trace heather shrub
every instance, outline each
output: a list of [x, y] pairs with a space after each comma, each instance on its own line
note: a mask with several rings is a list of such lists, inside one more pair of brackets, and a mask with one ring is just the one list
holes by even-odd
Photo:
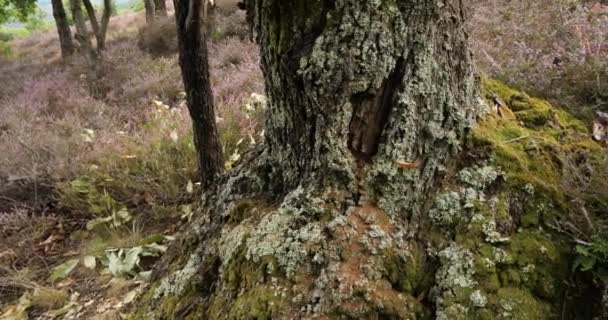
[[250, 35], [250, 30], [246, 22], [246, 12], [241, 10], [237, 10], [236, 5], [234, 7], [226, 8], [218, 8], [218, 13], [215, 17], [216, 25], [212, 37], [215, 41], [229, 37], [237, 37], [241, 39], [247, 39]]
[[579, 117], [590, 118], [593, 109], [608, 109], [607, 85], [608, 79], [608, 6], [593, 1], [547, 0], [530, 1], [526, 0], [470, 0], [472, 41], [478, 64], [485, 73], [531, 93], [547, 98], [555, 104], [566, 108]]
[[237, 38], [231, 37], [216, 43], [212, 43], [209, 48], [212, 85], [218, 104], [231, 104], [235, 102], [239, 103], [241, 98], [249, 96], [253, 92], [261, 93], [264, 89], [263, 78], [259, 65], [258, 47], [253, 43], [242, 41]]
[[151, 55], [159, 57], [170, 56], [177, 53], [178, 49], [176, 27], [175, 22], [175, 18], [171, 16], [172, 17], [161, 17], [151, 22], [144, 25], [140, 30], [138, 36], [138, 45], [140, 49], [151, 54]]
[[[15, 96], [1, 101], [0, 118], [0, 145], [3, 155], [0, 159], [0, 194], [9, 194], [8, 199], [20, 201], [28, 198], [38, 202], [40, 195], [48, 196], [48, 192], [41, 192], [52, 187], [52, 181], [73, 175], [76, 164], [94, 155], [93, 149], [103, 148], [103, 141], [107, 138], [106, 134], [118, 129], [117, 119], [121, 118], [121, 110], [113, 110], [103, 103], [91, 98], [83, 86], [63, 72], [52, 72], [45, 77], [25, 82], [24, 89]], [[25, 194], [23, 190], [31, 190], [31, 194]]]
[[[196, 155], [191, 134], [189, 117], [185, 108], [171, 108], [161, 103], [150, 106], [150, 120], [141, 125], [140, 129], [129, 133], [123, 132], [115, 138], [111, 147], [103, 156], [81, 164], [79, 174], [75, 179], [61, 184], [60, 189], [61, 204], [72, 211], [88, 214], [108, 215], [113, 210], [119, 210], [124, 206], [128, 208], [138, 208], [139, 213], [151, 212], [158, 207], [173, 207], [192, 201], [192, 190], [188, 191], [188, 185], [196, 181]], [[174, 208], [173, 213], [179, 212]]]
[[137, 114], [137, 110], [142, 110], [140, 106], [148, 103], [153, 99], [161, 100], [173, 105], [178, 95], [183, 89], [179, 67], [175, 55], [157, 58], [138, 50], [133, 41], [126, 41], [114, 46], [106, 55], [106, 60], [104, 74], [101, 80], [103, 86], [107, 88], [104, 99], [112, 104], [120, 105], [136, 113], [134, 118], [141, 119], [141, 115]]

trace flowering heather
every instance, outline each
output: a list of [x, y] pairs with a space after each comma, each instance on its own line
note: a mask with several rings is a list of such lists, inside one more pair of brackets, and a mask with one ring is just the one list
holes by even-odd
[[[17, 56], [1, 66], [0, 79], [10, 84], [0, 89], [0, 177], [0, 194], [13, 196], [12, 192], [33, 184], [35, 189], [44, 184], [52, 190], [56, 183], [72, 179], [90, 165], [110, 157], [140, 155], [161, 143], [172, 140], [174, 136], [186, 137], [190, 135], [191, 125], [183, 100], [183, 88], [176, 54], [158, 59], [138, 48], [135, 35], [144, 22], [142, 14], [129, 13], [112, 19], [107, 49], [104, 53], [97, 78], [92, 78], [84, 60], [78, 55], [69, 64], [63, 65], [56, 61], [49, 64], [41, 50], [58, 56], [58, 47], [55, 32], [48, 32], [15, 42]], [[263, 93], [263, 79], [258, 62], [258, 50], [255, 44], [234, 35], [210, 42], [210, 68], [220, 130], [224, 140], [223, 145], [227, 153], [232, 153], [240, 139], [254, 137], [256, 141], [260, 140], [262, 110], [248, 111], [244, 107], [252, 93]], [[244, 25], [244, 15], [230, 21], [231, 26], [217, 26], [223, 30], [233, 28], [235, 24]], [[160, 117], [157, 103], [176, 111]], [[49, 48], [31, 49], [31, 45], [42, 46], [48, 44]]]
[[472, 42], [478, 63], [483, 71], [490, 76], [502, 79], [520, 88], [550, 99], [557, 105], [567, 107], [578, 116], [589, 116], [590, 110], [583, 109], [580, 105], [587, 105], [590, 109], [599, 108], [608, 109], [608, 36], [608, 6], [595, 1], [547, 0], [530, 1], [526, 0], [469, 0], [471, 18], [469, 22], [472, 33]]

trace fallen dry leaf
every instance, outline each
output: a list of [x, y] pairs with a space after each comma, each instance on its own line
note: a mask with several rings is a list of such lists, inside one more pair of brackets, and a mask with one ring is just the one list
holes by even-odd
[[419, 161], [411, 162], [400, 160], [396, 160], [395, 162], [400, 168], [405, 169], [414, 169], [418, 168], [420, 164]]
[[42, 246], [49, 245], [55, 242], [60, 241], [64, 239], [64, 236], [60, 234], [52, 234], [52, 235], [42, 242], [39, 243], [38, 246]]

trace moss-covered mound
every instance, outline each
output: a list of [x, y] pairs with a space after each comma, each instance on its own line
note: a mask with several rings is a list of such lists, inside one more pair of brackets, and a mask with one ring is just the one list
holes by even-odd
[[[297, 188], [281, 200], [242, 196], [218, 200], [212, 213], [223, 221], [213, 228], [208, 222], [196, 224], [157, 272], [157, 277], [134, 314], [134, 319], [300, 319], [536, 319], [591, 319], [600, 297], [587, 299], [597, 292], [591, 278], [575, 274], [576, 256], [572, 237], [563, 232], [563, 225], [577, 223], [570, 218], [577, 213], [571, 188], [572, 172], [584, 167], [591, 171], [605, 161], [605, 151], [591, 139], [584, 125], [563, 111], [492, 80], [484, 80], [484, 101], [488, 111], [472, 130], [462, 156], [446, 169], [446, 178], [422, 216], [406, 218], [389, 214], [373, 200], [363, 205], [348, 202], [349, 193], [335, 189], [325, 190]], [[584, 199], [590, 210], [608, 203], [605, 191]], [[259, 176], [237, 168], [231, 182]], [[577, 305], [581, 300], [589, 306], [582, 311]], [[208, 221], [204, 215], [198, 221]]]
[[[577, 258], [571, 237], [562, 231], [562, 225], [571, 224], [571, 215], [580, 215], [573, 203], [572, 179], [584, 167], [591, 176], [606, 160], [606, 152], [592, 140], [584, 124], [567, 113], [553, 107], [545, 101], [527, 96], [496, 81], [485, 79], [483, 83], [484, 101], [490, 110], [473, 129], [468, 153], [463, 161], [466, 166], [457, 173], [437, 196], [434, 207], [430, 212], [433, 247], [439, 248], [439, 267], [436, 277], [436, 305], [438, 319], [589, 319], [595, 311], [593, 298], [584, 301], [586, 308], [582, 309], [576, 304], [581, 292], [592, 286], [573, 272]], [[606, 207], [608, 192], [596, 193], [588, 205]]]

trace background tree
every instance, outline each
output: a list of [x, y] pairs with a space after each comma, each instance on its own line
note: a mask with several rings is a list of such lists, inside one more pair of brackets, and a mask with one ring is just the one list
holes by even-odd
[[29, 16], [35, 13], [37, 8], [36, 0], [2, 0], [0, 3], [0, 25], [10, 21], [26, 22]]
[[146, 22], [149, 23], [153, 21], [155, 17], [155, 4], [154, 0], [142, 0], [144, 1], [144, 5], [146, 18]]
[[213, 99], [209, 77], [208, 56], [206, 40], [206, 36], [203, 30], [204, 20], [203, 9], [208, 0], [174, 0], [179, 50], [179, 60], [190, 114], [192, 119], [194, 139], [198, 155], [200, 175], [204, 187], [211, 187], [215, 182], [217, 176], [223, 172], [224, 164], [222, 150], [219, 142]]
[[103, 9], [101, 19], [101, 25], [97, 18], [95, 9], [92, 4], [90, 0], [72, 0], [75, 1], [82, 1], [84, 5], [87, 12], [92, 29], [96, 39], [98, 53], [105, 49], [105, 41], [110, 18], [112, 10], [112, 0], [103, 0]]
[[70, 4], [72, 16], [76, 30], [75, 37], [78, 42], [80, 46], [81, 50], [84, 50], [84, 54], [88, 55], [90, 62], [93, 63], [97, 60], [97, 55], [94, 49], [90, 38], [89, 33], [84, 15], [82, 11], [82, 2], [79, 0], [71, 0]]
[[52, 0], [53, 15], [57, 29], [58, 34], [59, 38], [62, 56], [65, 59], [72, 55], [74, 51], [74, 47], [69, 23], [64, 6], [62, 0]]
[[167, 16], [168, 13], [167, 12], [166, 4], [164, 0], [154, 0], [154, 6], [155, 16], [159, 17], [163, 16]]
[[153, 21], [159, 17], [165, 17], [168, 15], [165, 0], [144, 0], [144, 5], [146, 17], [146, 22], [149, 23]]

